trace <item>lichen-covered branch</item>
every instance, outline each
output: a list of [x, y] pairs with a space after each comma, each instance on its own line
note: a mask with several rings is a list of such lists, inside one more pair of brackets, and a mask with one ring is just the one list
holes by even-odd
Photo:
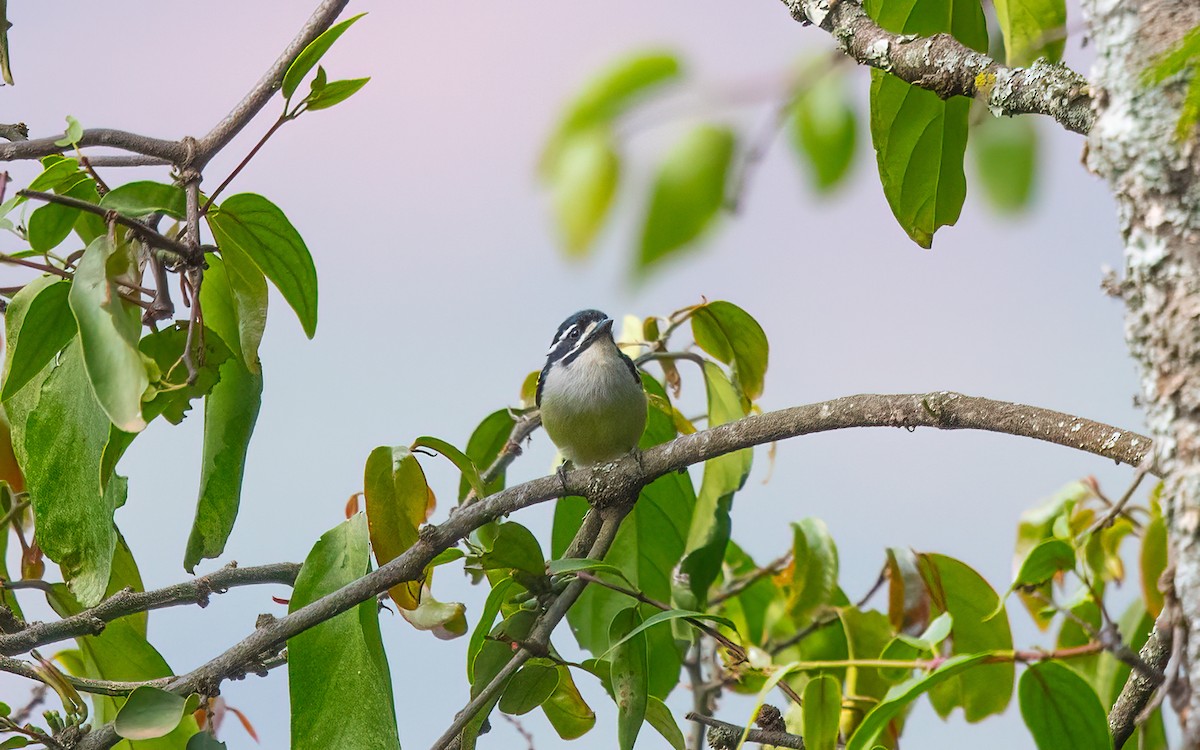
[[1169, 611], [1165, 608], [1155, 624], [1155, 628], [1140, 651], [1140, 659], [1153, 671], [1149, 674], [1132, 669], [1123, 689], [1109, 712], [1108, 720], [1115, 748], [1120, 749], [1136, 730], [1138, 716], [1149, 702], [1153, 693], [1163, 682], [1162, 674], [1166, 668], [1172, 649], [1174, 622], [1165, 614]]
[[896, 34], [883, 29], [868, 16], [859, 0], [783, 0], [795, 20], [816, 26], [833, 35], [840, 48], [859, 63], [886, 71], [914, 85], [933, 91], [943, 98], [959, 95], [982, 100], [994, 115], [1041, 114], [1050, 116], [1071, 131], [1086, 135], [1092, 127], [1091, 92], [1087, 81], [1064, 65], [1038, 61], [1028, 68], [1012, 68], [1002, 65], [986, 55], [966, 47], [947, 33], [926, 37]]
[[128, 589], [118, 592], [94, 607], [57, 621], [31, 624], [16, 632], [0, 636], [0, 654], [12, 656], [43, 645], [81, 636], [100, 634], [108, 622], [136, 613], [178, 605], [195, 604], [203, 607], [207, 605], [210, 595], [223, 593], [232, 588], [272, 583], [291, 585], [294, 581], [300, 566], [294, 563], [279, 563], [268, 565], [242, 568], [228, 566], [207, 575], [153, 591], [136, 592]]

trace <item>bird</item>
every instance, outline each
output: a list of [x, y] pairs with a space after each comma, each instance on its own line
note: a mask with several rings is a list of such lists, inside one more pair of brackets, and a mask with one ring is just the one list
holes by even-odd
[[575, 468], [610, 463], [636, 450], [647, 421], [647, 399], [638, 370], [633, 361], [618, 348], [612, 334], [613, 319], [598, 310], [586, 309], [571, 315], [559, 327], [553, 339], [537, 383], [536, 400], [546, 432], [565, 459]]

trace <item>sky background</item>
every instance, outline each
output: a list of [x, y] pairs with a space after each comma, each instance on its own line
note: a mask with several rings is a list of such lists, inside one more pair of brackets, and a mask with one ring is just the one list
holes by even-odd
[[[1101, 266], [1120, 266], [1120, 247], [1107, 188], [1080, 165], [1082, 138], [1040, 120], [1043, 146], [1035, 208], [1019, 218], [996, 216], [972, 188], [958, 226], [939, 231], [931, 251], [920, 250], [894, 223], [880, 189], [865, 128], [850, 184], [829, 200], [814, 195], [785, 141], [779, 138], [750, 185], [741, 214], [726, 218], [694, 256], [633, 284], [630, 269], [655, 158], [695, 120], [669, 115], [628, 133], [623, 198], [588, 262], [568, 262], [559, 254], [533, 165], [563, 105], [593, 73], [624, 53], [649, 47], [676, 50], [686, 63], [685, 92], [668, 111], [757, 131], [782, 93], [783, 75], [801, 58], [833, 49], [829, 35], [794, 23], [780, 2], [695, 0], [556, 2], [517, 3], [351, 3], [346, 14], [369, 11], [324, 60], [331, 78], [373, 77], [351, 101], [284, 126], [232, 187], [263, 194], [282, 207], [308, 243], [320, 277], [320, 323], [311, 343], [277, 294], [262, 350], [267, 388], [246, 471], [241, 513], [223, 558], [200, 567], [302, 560], [319, 535], [339, 522], [371, 448], [433, 434], [462, 445], [483, 415], [516, 401], [524, 375], [541, 366], [546, 346], [561, 319], [585, 306], [616, 314], [664, 314], [704, 298], [732, 300], [758, 318], [770, 339], [771, 359], [761, 406], [767, 410], [862, 392], [895, 393], [946, 389], [1043, 406], [1130, 428], [1143, 426], [1132, 400], [1138, 384], [1123, 341], [1121, 304], [1100, 292]], [[941, 552], [967, 561], [1001, 589], [1008, 584], [1017, 516], [1068, 482], [1090, 474], [1119, 495], [1132, 472], [1095, 457], [1047, 444], [990, 434], [855, 430], [796, 439], [779, 446], [774, 475], [764, 486], [765, 451], [734, 507], [734, 538], [765, 562], [791, 545], [789, 522], [813, 515], [825, 520], [840, 546], [842, 586], [853, 600], [870, 588], [889, 545]], [[304, 22], [315, 3], [251, 3], [211, 0], [203, 6], [133, 0], [102, 6], [47, 0], [9, 5], [14, 86], [0, 90], [0, 122], [25, 121], [35, 137], [60, 133], [68, 113], [88, 127], [117, 127], [162, 137], [201, 136], [242, 97]], [[118, 469], [131, 477], [129, 502], [116, 516], [150, 588], [184, 579], [181, 563], [197, 492], [202, 419], [197, 414], [176, 429], [158, 422], [135, 442]], [[402, 744], [427, 748], [466, 700], [465, 639], [443, 643], [384, 613], [381, 624], [393, 672]], [[217, 597], [209, 607], [162, 610], [151, 616], [151, 638], [177, 672], [188, 671], [250, 633], [258, 612], [284, 613], [269, 597], [288, 590], [257, 586]], [[926, 748], [1006, 748], [1031, 744], [1014, 705], [1007, 715], [970, 728], [958, 714], [945, 724], [922, 702], [905, 730], [905, 745]], [[226, 699], [249, 715], [267, 748], [284, 747], [289, 733], [285, 673], [224, 685]], [[211, 190], [264, 132], [282, 105], [276, 99], [208, 169], [205, 186]], [[594, 681], [580, 681], [600, 720], [579, 747], [614, 745], [615, 710]], [[554, 451], [540, 432], [509, 475], [514, 482], [548, 472]], [[437, 597], [466, 601], [473, 621], [486, 592], [442, 573]], [[541, 750], [564, 745], [537, 711], [523, 720]], [[458, 480], [438, 462], [426, 462], [436, 491], [448, 502]], [[520, 514], [548, 548], [550, 504]], [[0, 675], [0, 700], [22, 705], [27, 684]], [[1026, 615], [1012, 609], [1017, 644], [1039, 643]], [[520, 746], [510, 726], [499, 720], [489, 747]], [[106, 171], [109, 181], [165, 177], [165, 170]], [[750, 704], [729, 699], [717, 716], [743, 722]], [[232, 724], [222, 734], [232, 749], [254, 745]], [[865, 114], [867, 74], [856, 70], [850, 79]], [[18, 187], [37, 173], [30, 163], [8, 166]], [[729, 92], [757, 92], [746, 105], [729, 107]], [[647, 726], [638, 747], [666, 747]], [[1076, 38], [1067, 62], [1087, 70]], [[0, 286], [26, 277], [0, 267]], [[702, 394], [701, 384], [685, 370], [685, 389]], [[691, 700], [681, 687], [671, 701], [679, 710]], [[0, 251], [23, 249], [8, 235]], [[571, 645], [564, 627], [555, 644]]]

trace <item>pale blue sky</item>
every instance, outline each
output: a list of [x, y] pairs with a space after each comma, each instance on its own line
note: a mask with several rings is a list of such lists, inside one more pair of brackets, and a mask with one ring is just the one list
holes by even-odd
[[[562, 3], [540, 0], [521, 3], [351, 3], [349, 12], [371, 11], [326, 58], [331, 77], [374, 77], [352, 101], [285, 127], [233, 186], [267, 195], [284, 209], [309, 243], [320, 276], [320, 324], [311, 343], [278, 296], [262, 350], [267, 388], [247, 472], [241, 515], [221, 564], [301, 560], [320, 533], [338, 522], [371, 448], [432, 433], [463, 445], [479, 418], [515, 400], [524, 375], [537, 367], [557, 323], [576, 308], [598, 307], [612, 314], [662, 314], [705, 297], [732, 300], [758, 317], [772, 342], [765, 410], [855, 393], [948, 390], [1031, 403], [1137, 429], [1136, 379], [1122, 340], [1122, 306], [1100, 292], [1101, 264], [1120, 265], [1120, 248], [1107, 189], [1080, 166], [1081, 139], [1045, 121], [1038, 206], [1025, 217], [997, 218], [972, 193], [958, 226], [938, 233], [932, 252], [920, 250], [895, 226], [879, 188], [865, 132], [850, 186], [828, 201], [810, 192], [782, 140], [756, 175], [742, 215], [728, 219], [693, 258], [633, 287], [627, 273], [651, 162], [685, 122], [637, 131], [628, 142], [630, 190], [589, 263], [569, 264], [557, 253], [532, 166], [563, 102], [599, 67], [635, 48], [660, 45], [681, 52], [704, 112], [756, 132], [772, 102], [733, 110], [704, 108], [718, 90], [772, 80], [804, 54], [829, 50], [828, 36], [793, 23], [781, 3], [679, 0]], [[872, 584], [887, 545], [943, 552], [977, 567], [998, 589], [1007, 585], [1017, 515], [1067, 482], [1091, 473], [1118, 493], [1131, 472], [1063, 448], [996, 435], [875, 430], [822, 435], [782, 444], [772, 481], [763, 486], [764, 452], [734, 511], [734, 536], [761, 560], [775, 558], [791, 542], [787, 522], [812, 514], [824, 519], [840, 544], [843, 585], [853, 599]], [[311, 11], [308, 2], [177, 4], [142, 0], [99, 6], [47, 1], [10, 4], [14, 87], [0, 90], [0, 121], [24, 120], [36, 136], [59, 132], [68, 113], [90, 126], [122, 127], [160, 136], [202, 135], [253, 83]], [[158, 423], [135, 442], [119, 469], [131, 477], [129, 502], [117, 517], [151, 588], [183, 579], [181, 560], [195, 501], [202, 422], [197, 415], [177, 429]], [[383, 615], [404, 747], [427, 747], [465, 700], [464, 640], [443, 643]], [[187, 671], [250, 632], [258, 612], [282, 613], [264, 588], [216, 597], [209, 608], [164, 610], [151, 616], [151, 637], [177, 672]], [[928, 748], [1005, 748], [1030, 744], [1016, 712], [969, 729], [957, 717], [946, 727], [922, 705], [905, 731], [906, 744]], [[228, 700], [249, 714], [268, 748], [287, 744], [286, 675], [281, 671], [224, 686]], [[263, 132], [280, 104], [275, 101], [207, 172], [210, 190]], [[601, 719], [579, 748], [611, 745], [615, 713], [595, 683], [584, 690]], [[515, 481], [547, 472], [553, 452], [541, 434], [510, 474]], [[466, 600], [473, 619], [484, 592], [442, 574], [439, 597]], [[529, 715], [539, 750], [562, 746], [540, 714]], [[436, 462], [430, 473], [441, 498], [450, 499], [458, 480]], [[548, 540], [549, 506], [520, 518]], [[0, 697], [20, 704], [24, 685], [0, 676]], [[1028, 620], [1013, 613], [1019, 643], [1035, 643]], [[253, 746], [238, 727], [224, 731], [232, 749]], [[490, 747], [520, 742], [503, 721]], [[749, 704], [729, 701], [719, 715], [736, 722]], [[30, 165], [11, 166], [18, 186], [34, 173]], [[856, 94], [865, 104], [866, 72], [853, 75]], [[638, 747], [664, 746], [648, 729]], [[0, 250], [18, 250], [15, 240], [0, 238]]]

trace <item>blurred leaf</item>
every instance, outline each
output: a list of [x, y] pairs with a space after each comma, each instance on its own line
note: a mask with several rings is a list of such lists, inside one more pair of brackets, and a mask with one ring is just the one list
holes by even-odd
[[178, 185], [147, 181], [136, 181], [115, 187], [100, 199], [99, 205], [103, 208], [117, 211], [124, 215], [139, 218], [160, 212], [182, 221], [186, 215], [186, 200], [183, 188]]
[[768, 342], [764, 331], [755, 319], [738, 306], [726, 301], [716, 301], [695, 307], [690, 318], [694, 337], [698, 346], [710, 355], [731, 367], [735, 382], [747, 398], [755, 401], [762, 395], [769, 351]]
[[121, 301], [116, 283], [110, 279], [109, 262], [123, 264], [125, 250], [118, 251], [106, 237], [101, 237], [90, 244], [81, 257], [68, 296], [69, 304], [78, 324], [83, 355], [88, 377], [99, 403], [114, 425], [125, 432], [138, 433], [146, 426], [142, 413], [141, 399], [150, 382], [138, 346], [141, 324], [137, 308]]
[[1058, 62], [1062, 57], [1066, 35], [1066, 5], [1064, 0], [996, 0], [995, 5], [997, 17], [1004, 39], [1007, 56], [1007, 65], [1014, 67], [1026, 67], [1040, 57], [1048, 58], [1049, 62]]
[[557, 689], [559, 682], [559, 672], [554, 662], [550, 659], [534, 658], [521, 667], [509, 682], [500, 699], [498, 707], [502, 712], [512, 715], [522, 715], [545, 703]]
[[[886, 698], [867, 714], [847, 743], [846, 750], [866, 750], [872, 747], [891, 721], [901, 714], [911, 703], [924, 693], [974, 667], [987, 658], [988, 654], [964, 655], [949, 658], [934, 671], [916, 676], [888, 691]], [[1069, 744], [1062, 747], [1074, 747]]]
[[817, 78], [815, 82], [798, 96], [789, 123], [789, 135], [793, 149], [806, 165], [814, 188], [821, 193], [829, 193], [841, 183], [849, 173], [855, 155], [858, 124], [858, 116], [850, 95], [849, 83], [845, 76], [834, 70], [829, 70]]
[[[1044, 540], [1055, 537], [1054, 526], [1058, 520], [1071, 515], [1078, 504], [1092, 493], [1082, 482], [1072, 482], [1061, 489], [1046, 503], [1022, 513], [1020, 518], [1014, 555], [1014, 568], [1018, 567], [1032, 549]], [[1044, 601], [1039, 597], [1018, 591], [1018, 596], [1040, 630], [1047, 630], [1053, 617], [1053, 611], [1047, 612]], [[1049, 585], [1038, 588], [1040, 594], [1050, 595]]]
[[[913, 86], [896, 77], [873, 68], [870, 101], [871, 131], [884, 193], [900, 225], [920, 247], [930, 248], [935, 230], [942, 226], [956, 223], [967, 192], [963, 163], [967, 137], [970, 100], [959, 96], [943, 101], [936, 93]], [[879, 25], [891, 32], [927, 36], [947, 31], [967, 46], [983, 53], [987, 48], [986, 23], [979, 0], [867, 0], [864, 8]]]
[[124, 738], [135, 740], [159, 738], [167, 735], [179, 725], [182, 719], [185, 701], [183, 697], [149, 686], [138, 686], [129, 695], [117, 713], [114, 724], [115, 733]]
[[659, 169], [645, 221], [636, 268], [640, 274], [661, 262], [697, 239], [715, 222], [724, 201], [725, 185], [735, 146], [735, 135], [729, 128], [702, 124], [691, 131], [667, 153]]
[[789, 590], [788, 605], [791, 616], [796, 623], [809, 622], [819, 609], [829, 604], [837, 589], [838, 567], [838, 558], [836, 546], [823, 521], [813, 518], [807, 518], [793, 525], [793, 554], [790, 569], [791, 575], [786, 584]]
[[267, 278], [272, 281], [296, 313], [307, 336], [312, 339], [317, 323], [317, 277], [312, 258], [302, 238], [280, 209], [264, 197], [250, 193], [241, 193], [226, 199], [217, 211], [208, 213], [209, 226], [224, 254], [230, 242], [251, 258]]
[[[475, 465], [485, 471], [497, 458], [507, 443], [515, 422], [508, 409], [501, 409], [485, 417], [472, 434], [467, 444], [466, 455]], [[501, 472], [486, 488], [487, 494], [491, 494], [504, 488], [505, 472]], [[459, 501], [464, 500], [470, 490], [470, 484], [464, 476], [459, 483]]]
[[1157, 618], [1163, 607], [1163, 595], [1159, 588], [1159, 582], [1168, 560], [1166, 527], [1159, 502], [1153, 500], [1150, 506], [1151, 515], [1142, 532], [1142, 544], [1139, 557], [1141, 589], [1146, 608], [1152, 618]]
[[[730, 513], [733, 496], [743, 485], [750, 471], [752, 450], [744, 449], [705, 461], [703, 476], [688, 534], [684, 557], [679, 567], [694, 603], [680, 598], [680, 590], [673, 597], [676, 604], [691, 608], [703, 608], [707, 601], [709, 589], [719, 573], [730, 536], [731, 526]], [[703, 368], [708, 402], [708, 425], [712, 427], [740, 419], [746, 414], [740, 395], [718, 366], [706, 361]]]
[[495, 582], [487, 597], [478, 622], [469, 639], [467, 654], [467, 674], [469, 683], [474, 684], [474, 662], [481, 650], [508, 593], [514, 582], [511, 577], [506, 577]]
[[481, 562], [484, 569], [516, 569], [540, 578], [545, 574], [545, 559], [536, 538], [526, 527], [514, 522], [499, 523], [490, 550], [481, 555]]
[[1038, 158], [1038, 134], [1036, 123], [1029, 118], [995, 117], [989, 116], [973, 128], [971, 135], [971, 147], [975, 160], [976, 170], [986, 197], [993, 208], [1004, 213], [1016, 213], [1029, 207], [1034, 193]]
[[569, 138], [563, 145], [548, 178], [551, 186], [551, 203], [561, 243], [569, 257], [584, 257], [603, 224], [617, 189], [620, 170], [620, 161], [613, 144], [611, 134], [605, 129], [597, 128]]
[[1060, 572], [1072, 570], [1075, 564], [1075, 551], [1069, 543], [1060, 539], [1048, 539], [1041, 542], [1031, 550], [1022, 562], [1012, 584], [1013, 588], [1038, 585], [1047, 582]]
[[[619, 530], [614, 543], [604, 561], [620, 569], [639, 591], [659, 601], [671, 600], [674, 570], [684, 550], [684, 540], [695, 503], [694, 491], [688, 475], [671, 472], [644, 488], [639, 499]], [[609, 648], [609, 625], [618, 613], [629, 606], [629, 597], [597, 586], [588, 586], [568, 613], [567, 619], [579, 645], [594, 655], [603, 653]], [[678, 682], [681, 660], [680, 648], [668, 628], [657, 628], [647, 632], [650, 695], [664, 698]], [[552, 557], [561, 558], [589, 506], [582, 497], [565, 497], [556, 503], [552, 535]], [[645, 431], [639, 446], [643, 450], [675, 438], [676, 434], [672, 421], [657, 410], [650, 410]], [[661, 385], [651, 376], [641, 373], [646, 392], [666, 398]], [[642, 613], [649, 616], [658, 611], [644, 604]]]
[[307, 111], [315, 111], [330, 108], [346, 100], [362, 88], [369, 81], [371, 77], [340, 80], [330, 82], [314, 95], [310, 95], [305, 101]]
[[[429, 515], [431, 494], [424, 473], [416, 459], [406, 448], [381, 446], [371, 452], [366, 463], [364, 482], [367, 518], [369, 522], [371, 545], [378, 563], [383, 565], [403, 553], [417, 541], [419, 528]], [[415, 581], [401, 583], [389, 590], [392, 600], [403, 609], [415, 609], [420, 601], [420, 583]]]
[[547, 718], [561, 739], [570, 740], [583, 736], [594, 727], [596, 720], [595, 714], [580, 693], [567, 666], [560, 664], [556, 666], [558, 673], [558, 680], [555, 690], [541, 705]]
[[805, 743], [808, 750], [836, 750], [841, 710], [841, 687], [837, 679], [829, 675], [819, 675], [808, 682], [804, 689], [802, 706]]
[[684, 736], [670, 710], [662, 700], [653, 696], [649, 696], [647, 704], [645, 720], [666, 740], [673, 750], [687, 750]]
[[[934, 613], [949, 612], [953, 619], [950, 653], [958, 655], [1011, 650], [1013, 645], [1007, 613], [994, 590], [978, 573], [960, 561], [941, 555], [926, 553], [919, 556], [920, 569], [929, 589]], [[938, 685], [930, 694], [931, 703], [943, 719], [956, 707], [962, 706], [967, 722], [974, 722], [1003, 711], [1011, 699], [1015, 668], [1011, 662], [980, 665], [969, 679], [953, 677]]]
[[681, 68], [675, 55], [662, 52], [639, 52], [615, 63], [588, 82], [566, 109], [554, 133], [549, 140], [542, 155], [539, 170], [545, 176], [552, 175], [557, 167], [563, 148], [568, 141], [578, 134], [608, 125], [651, 89], [678, 77]]
[[[222, 553], [238, 512], [247, 453], [261, 404], [263, 381], [261, 373], [249, 371], [241, 357], [229, 356], [219, 367], [219, 379], [205, 399], [202, 461], [196, 514], [185, 551], [184, 566], [190, 573], [202, 559], [219, 557]], [[199, 294], [205, 325], [232, 348], [238, 340], [238, 319], [225, 267], [219, 259], [208, 253], [209, 266]]]
[[109, 438], [110, 422], [95, 397], [86, 375], [80, 343], [77, 339], [4, 405], [12, 425], [14, 450], [24, 474], [35, 517], [37, 539], [45, 553], [60, 566], [76, 597], [88, 607], [99, 602], [108, 579], [116, 537], [113, 525], [114, 509], [124, 502], [126, 482], [111, 481], [101, 488], [101, 460]]
[[430, 436], [422, 436], [413, 441], [409, 449], [414, 450], [419, 447], [427, 448], [437, 452], [452, 462], [475, 491], [480, 498], [486, 496], [477, 466], [467, 455], [451, 444], [438, 438]]
[[1056, 661], [1048, 660], [1030, 665], [1021, 678], [1018, 691], [1021, 713], [1033, 736], [1039, 750], [1057, 750], [1066, 746], [1078, 750], [1111, 750], [1113, 742], [1109, 734], [1105, 710], [1095, 693], [1085, 681], [1068, 667]]
[[285, 73], [282, 83], [281, 90], [284, 98], [290, 100], [295, 91], [306, 75], [324, 55], [338, 38], [355, 22], [366, 14], [362, 13], [341, 22], [327, 29], [305, 47], [291, 64]]
[[638, 608], [634, 606], [621, 611], [614, 619], [610, 628], [610, 640], [615, 642], [611, 662], [610, 685], [618, 710], [618, 745], [621, 750], [631, 750], [646, 716], [648, 697], [648, 678], [647, 641], [640, 628], [642, 624]]
[[68, 303], [68, 297], [71, 284], [52, 276], [41, 276], [27, 284], [11, 300], [5, 313], [6, 338], [3, 389], [0, 393], [0, 399], [6, 401], [37, 375], [74, 337], [77, 327]]
[[[782, 591], [769, 576], [763, 576], [735, 596], [721, 603], [721, 612], [734, 623], [734, 629], [749, 643], [762, 646], [766, 641], [768, 610], [782, 610], [784, 599]], [[756, 573], [760, 567], [731, 539], [726, 548], [725, 565], [727, 572], [725, 586], [729, 585], [732, 576], [741, 577]]]
[[[379, 629], [377, 602], [372, 598], [288, 640], [288, 674], [291, 705], [292, 750], [352, 747], [361, 750], [395, 750], [399, 743], [390, 675]], [[370, 569], [367, 521], [361, 513], [325, 533], [309, 553], [297, 577], [289, 607], [291, 613], [365, 575]]]

